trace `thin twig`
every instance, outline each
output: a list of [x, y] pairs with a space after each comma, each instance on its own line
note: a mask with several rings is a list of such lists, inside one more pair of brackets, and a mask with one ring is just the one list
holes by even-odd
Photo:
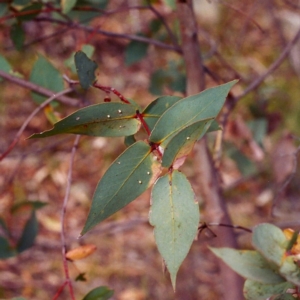
[[[39, 43], [48, 40], [57, 36], [65, 34], [68, 31], [72, 29], [72, 27], [68, 28], [66, 28], [58, 30], [53, 33], [49, 34], [46, 34], [37, 38], [33, 39], [30, 41], [26, 43], [22, 46], [22, 49], [26, 48], [37, 43]], [[8, 46], [10, 47], [6, 47], [5, 50], [11, 50], [15, 47], [13, 46]]]
[[[31, 149], [26, 152], [22, 151], [22, 153], [18, 156], [19, 160], [12, 170], [11, 174], [7, 175], [2, 186], [3, 186], [3, 191], [5, 186], [7, 186], [12, 183], [17, 173], [18, 173], [23, 161], [29, 156], [33, 157], [34, 156], [43, 152], [44, 151], [48, 151], [68, 141], [72, 138], [72, 136], [68, 136], [61, 139], [58, 139], [54, 142], [49, 145], [39, 148]], [[0, 195], [2, 191], [0, 187]]]
[[52, 299], [53, 300], [57, 300], [62, 292], [64, 288], [67, 284], [67, 281], [65, 281], [59, 288], [58, 290]]
[[21, 127], [17, 133], [14, 139], [10, 145], [7, 149], [0, 157], [0, 162], [10, 153], [15, 146], [19, 140], [23, 132], [33, 117], [40, 111], [48, 105], [54, 100], [67, 93], [72, 92], [72, 88], [68, 88], [68, 89], [62, 91], [56, 94], [49, 98], [40, 105], [30, 114]]
[[249, 21], [254, 24], [263, 34], [264, 32], [264, 31], [260, 25], [252, 18], [248, 15], [242, 10], [232, 5], [227, 2], [220, 0], [218, 0], [226, 6], [237, 12], [242, 15], [246, 18], [246, 22], [247, 20], [251, 20]]
[[276, 195], [273, 201], [271, 212], [271, 214], [274, 218], [275, 214], [275, 210], [278, 200], [280, 196], [290, 183], [294, 177], [296, 173], [297, 169], [297, 161], [298, 155], [300, 152], [300, 145], [293, 154], [292, 152], [293, 158], [293, 170], [276, 192]]
[[279, 56], [276, 61], [274, 61], [271, 65], [266, 71], [266, 72], [252, 82], [243, 92], [243, 93], [236, 97], [236, 102], [247, 94], [255, 89], [270, 75], [279, 67], [289, 54], [294, 45], [296, 44], [300, 37], [300, 28], [294, 37], [286, 46], [282, 52]]
[[[107, 93], [108, 95], [111, 92], [115, 94], [121, 101], [127, 104], [130, 104], [130, 101], [125, 98], [121, 93], [114, 88], [106, 86], [103, 86], [99, 84], [96, 81], [93, 85], [93, 87], [97, 88]], [[110, 103], [110, 98], [106, 98], [108, 103], [109, 101]]]
[[72, 300], [76, 300], [75, 299], [72, 283], [69, 275], [68, 262], [66, 256], [67, 249], [66, 248], [65, 229], [64, 222], [65, 224], [65, 219], [66, 209], [68, 201], [70, 194], [72, 179], [73, 166], [75, 154], [79, 143], [80, 135], [77, 135], [74, 142], [71, 153], [70, 164], [68, 173], [66, 189], [65, 196], [63, 201], [63, 205], [61, 211], [61, 235], [62, 251], [63, 263], [65, 275], [65, 279], [68, 285], [70, 294]]
[[176, 37], [170, 28], [168, 24], [164, 18], [153, 6], [149, 0], [148, 1], [149, 9], [159, 18], [165, 27], [171, 39], [174, 46], [179, 47], [180, 47], [177, 41], [177, 39]]
[[181, 47], [166, 44], [157, 40], [141, 36], [134, 35], [130, 34], [124, 34], [111, 32], [99, 29], [96, 29], [96, 31], [94, 27], [92, 27], [80, 24], [73, 23], [71, 24], [68, 22], [48, 17], [38, 17], [34, 19], [35, 21], [44, 22], [48, 22], [55, 23], [67, 26], [71, 26], [75, 28], [83, 30], [88, 32], [92, 32], [110, 37], [115, 38], [120, 38], [134, 41], [138, 41], [140, 42], [154, 45], [158, 47], [174, 51], [178, 53], [182, 52], [180, 48]]
[[217, 226], [230, 228], [234, 229], [238, 229], [246, 231], [251, 233], [252, 231], [251, 229], [243, 226], [229, 224], [219, 223], [207, 223], [207, 226]]
[[[1, 77], [7, 80], [25, 88], [27, 88], [35, 92], [49, 97], [54, 96], [55, 92], [40, 86], [33, 83], [20, 78], [9, 74], [1, 70], [0, 71], [0, 77]], [[67, 105], [74, 106], [78, 106], [80, 102], [76, 99], [65, 96], [64, 95], [63, 97], [64, 93], [59, 96], [57, 96], [61, 93], [57, 93], [56, 96], [56, 100], [57, 100]], [[71, 90], [72, 91], [67, 91], [69, 92], [73, 91]]]

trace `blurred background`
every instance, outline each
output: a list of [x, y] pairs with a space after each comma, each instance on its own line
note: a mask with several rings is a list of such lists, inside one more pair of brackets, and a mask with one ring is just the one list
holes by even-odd
[[[53, 76], [44, 86], [51, 89], [51, 81], [59, 74], [77, 80], [73, 59], [74, 52], [82, 49], [99, 65], [96, 72], [98, 83], [114, 88], [127, 98], [135, 99], [143, 108], [160, 95], [174, 95], [185, 96], [186, 83], [185, 66], [180, 51], [180, 33], [175, 1], [109, 0], [78, 0], [72, 10], [65, 14], [60, 11], [67, 8], [63, 1], [15, 1], [0, 1], [0, 68], [21, 79], [43, 85], [32, 71], [37, 70], [37, 62], [44, 60], [54, 68]], [[68, 250], [84, 244], [94, 244], [98, 248], [92, 255], [82, 260], [69, 263], [70, 276], [73, 280], [81, 273], [85, 279], [74, 283], [76, 299], [80, 299], [95, 286], [106, 285], [115, 291], [113, 299], [122, 300], [165, 299], [221, 299], [222, 290], [217, 259], [208, 250], [207, 245], [213, 245], [220, 234], [226, 234], [228, 229], [211, 228], [217, 236], [202, 232], [194, 243], [178, 274], [176, 295], [173, 290], [154, 241], [153, 229], [148, 222], [150, 190], [79, 239], [79, 234], [85, 222], [97, 183], [114, 159], [126, 148], [123, 138], [81, 137], [74, 161], [72, 183], [66, 214], [66, 242]], [[299, 153], [300, 130], [300, 41], [298, 41], [278, 69], [271, 73], [258, 88], [242, 97], [227, 114], [221, 152], [216, 143], [218, 132], [208, 134], [208, 143], [220, 176], [221, 186], [233, 224], [250, 228], [261, 222], [271, 222], [281, 227], [299, 228], [300, 190]], [[11, 245], [17, 242], [34, 207], [38, 224], [38, 232], [33, 246], [21, 253], [0, 261], [0, 298], [7, 299], [19, 296], [29, 299], [52, 299], [64, 280], [60, 234], [61, 228], [60, 219], [63, 200], [65, 196], [70, 157], [74, 136], [62, 135], [39, 140], [26, 140], [30, 135], [51, 128], [51, 120], [64, 117], [81, 107], [102, 102], [107, 94], [97, 89], [78, 90], [67, 96], [79, 99], [78, 107], [60, 104], [48, 107], [33, 117], [16, 146], [0, 163], [0, 213], [2, 225], [0, 235], [4, 237], [7, 226]], [[206, 86], [210, 87], [235, 79], [240, 79], [232, 94], [239, 97], [254, 79], [261, 77], [281, 54], [300, 28], [300, 1], [282, 0], [248, 1], [194, 0], [194, 6], [198, 24], [198, 36], [206, 74]], [[29, 115], [43, 101], [27, 89], [8, 80], [2, 80], [0, 84], [0, 152], [4, 153]], [[181, 169], [195, 185], [195, 168], [192, 154]], [[251, 248], [249, 233], [240, 230], [236, 232], [240, 248]], [[59, 299], [67, 299], [69, 295], [66, 287]], [[201, 211], [206, 212], [200, 197], [197, 193]], [[118, 101], [117, 97], [111, 93], [112, 101]]]

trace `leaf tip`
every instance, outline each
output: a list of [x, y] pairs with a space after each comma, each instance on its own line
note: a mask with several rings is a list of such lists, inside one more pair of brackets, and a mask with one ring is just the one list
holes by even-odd
[[176, 282], [177, 272], [176, 272], [172, 274], [171, 275], [171, 281], [174, 292], [176, 292]]

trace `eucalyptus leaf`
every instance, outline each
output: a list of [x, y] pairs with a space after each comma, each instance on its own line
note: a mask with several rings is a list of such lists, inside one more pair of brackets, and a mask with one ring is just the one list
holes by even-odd
[[176, 8], [176, 0], [163, 0], [164, 3], [171, 8], [174, 9]]
[[[167, 144], [164, 150], [162, 161], [162, 167], [170, 167], [173, 163], [173, 167], [177, 169], [179, 167], [175, 166], [176, 161], [184, 160], [191, 151], [196, 141], [200, 139], [205, 134], [212, 123], [213, 119], [209, 119], [211, 120], [202, 121], [194, 123], [181, 130], [174, 135]], [[180, 162], [179, 165], [180, 166], [183, 162]]]
[[109, 136], [113, 137], [134, 135], [139, 130], [140, 126], [140, 121], [135, 118], [136, 113], [135, 109], [132, 105], [115, 102], [108, 103], [103, 103], [89, 106], [79, 110], [54, 124], [54, 128], [42, 133], [32, 135], [30, 138], [42, 138], [60, 134], [71, 133], [92, 136]]
[[1, 236], [0, 237], [0, 259], [6, 259], [11, 257], [16, 256], [17, 252], [11, 247], [9, 241], [5, 238]]
[[[75, 63], [75, 56], [76, 52], [74, 51], [69, 57], [69, 58], [64, 61], [65, 65], [73, 72], [71, 73], [77, 73]], [[85, 53], [89, 59], [90, 58], [91, 58], [94, 53], [95, 49], [96, 48], [92, 45], [88, 44], [85, 44], [81, 46], [81, 51]]]
[[151, 196], [151, 200], [152, 204], [150, 214], [150, 223], [154, 228], [154, 234], [158, 249], [162, 256], [170, 273], [174, 291], [176, 286], [176, 278], [179, 268], [189, 251], [192, 243], [197, 233], [200, 217], [198, 204], [195, 201], [195, 196], [191, 186], [185, 175], [176, 170], [159, 178], [154, 185]]
[[278, 272], [274, 266], [269, 263], [261, 254], [256, 251], [248, 250], [237, 250], [229, 248], [210, 248], [214, 254], [220, 258], [230, 267], [236, 272], [242, 276], [248, 279], [258, 282], [266, 284], [276, 284], [284, 282], [285, 280]]
[[[48, 89], [54, 92], [59, 92], [63, 90], [64, 86], [63, 79], [60, 73], [47, 59], [40, 55], [38, 59], [35, 63], [32, 69], [30, 77], [30, 81], [38, 85]], [[47, 97], [40, 95], [36, 93], [32, 92], [32, 96], [34, 101], [39, 104], [45, 101]]]
[[[43, 3], [33, 3], [30, 5], [24, 7], [20, 12], [24, 13], [19, 16], [17, 18], [19, 22], [28, 21], [29, 21], [33, 19], [40, 13], [41, 13], [42, 7], [43, 7]], [[27, 14], [23, 14], [27, 12], [29, 13]]]
[[124, 142], [127, 147], [130, 146], [136, 142], [136, 140], [134, 136], [135, 135], [129, 135], [131, 136], [126, 136], [124, 140]]
[[146, 107], [142, 113], [143, 116], [150, 130], [152, 130], [154, 126], [163, 113], [182, 98], [177, 96], [163, 96], [159, 97], [153, 101]]
[[298, 299], [296, 298], [291, 294], [286, 294], [288, 293], [279, 295], [272, 300], [294, 300]]
[[0, 17], [4, 16], [7, 12], [9, 8], [8, 3], [2, 3], [1, 1], [0, 6]]
[[163, 144], [165, 140], [166, 140], [184, 128], [193, 123], [211, 118], [215, 118], [218, 114], [223, 106], [227, 95], [231, 88], [237, 81], [235, 80], [228, 83], [212, 88], [206, 90], [198, 94], [182, 99], [176, 103], [169, 109], [165, 111], [159, 120], [158, 120], [153, 129], [149, 139], [151, 142]]
[[156, 179], [160, 172], [160, 165], [152, 153], [151, 147], [143, 141], [139, 141], [129, 147], [114, 161], [99, 182], [93, 197], [92, 204], [86, 223], [82, 231], [82, 235], [91, 229], [96, 225], [122, 208], [142, 194]]
[[277, 284], [265, 284], [261, 283], [251, 280], [247, 279], [245, 282], [243, 292], [246, 299], [247, 300], [264, 300], [274, 295], [282, 294], [286, 292], [287, 289], [295, 287], [290, 283], [289, 282], [285, 282]]
[[280, 266], [288, 244], [288, 241], [284, 234], [282, 230], [274, 225], [266, 223], [265, 224], [261, 224], [257, 226], [253, 229], [252, 243], [255, 249], [263, 255], [265, 259], [271, 262], [277, 264], [275, 265]]
[[24, 251], [33, 246], [34, 242], [38, 232], [38, 224], [36, 216], [35, 210], [33, 210], [29, 219], [26, 223], [21, 237], [17, 245], [17, 250], [19, 253]]
[[[12, 70], [12, 68], [10, 64], [6, 59], [6, 58], [1, 55], [0, 56], [0, 70], [6, 72], [6, 73], [10, 73]], [[0, 82], [4, 80], [1, 77], [0, 76]]]
[[74, 57], [76, 68], [80, 83], [83, 89], [87, 89], [94, 83], [95, 79], [95, 70], [97, 69], [97, 65], [95, 62], [88, 58], [88, 57], [84, 52], [80, 51], [77, 51]]
[[113, 296], [114, 292], [114, 291], [109, 289], [109, 288], [105, 286], [101, 286], [96, 288], [95, 288], [88, 293], [83, 299], [84, 300], [107, 300], [111, 298]]
[[64, 14], [68, 14], [73, 8], [76, 4], [77, 0], [61, 0], [62, 13]]
[[283, 261], [281, 266], [279, 270], [279, 273], [288, 281], [293, 283], [298, 286], [300, 286], [300, 268], [294, 260], [292, 256], [287, 256]]
[[42, 208], [47, 205], [47, 203], [39, 201], [29, 201], [25, 200], [27, 201], [22, 201], [15, 204], [11, 207], [11, 213], [13, 214], [21, 208], [28, 207], [35, 210]]
[[127, 46], [125, 52], [125, 63], [128, 67], [129, 66], [138, 62], [144, 58], [147, 54], [147, 52], [149, 44], [138, 41], [131, 41]]
[[16, 23], [11, 26], [10, 34], [11, 40], [12, 40], [15, 47], [18, 51], [20, 51], [22, 50], [25, 39], [25, 33], [22, 26], [22, 23]]

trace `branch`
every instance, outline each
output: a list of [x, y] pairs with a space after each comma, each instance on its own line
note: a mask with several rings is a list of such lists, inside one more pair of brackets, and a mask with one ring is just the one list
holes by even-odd
[[76, 300], [75, 299], [73, 288], [69, 274], [68, 264], [66, 256], [67, 249], [66, 251], [65, 226], [64, 228], [65, 219], [66, 209], [70, 193], [72, 180], [72, 176], [74, 159], [75, 155], [78, 145], [80, 137], [81, 136], [77, 135], [74, 142], [71, 153], [70, 164], [68, 173], [66, 190], [62, 208], [61, 213], [61, 235], [62, 251], [63, 263], [65, 275], [65, 281], [68, 285], [70, 294], [72, 300]]
[[29, 116], [25, 121], [17, 133], [13, 141], [7, 149], [0, 157], [0, 162], [10, 153], [15, 146], [19, 140], [23, 132], [33, 117], [40, 111], [48, 105], [54, 100], [59, 98], [59, 97], [72, 91], [72, 88], [69, 88], [65, 90], [53, 95], [53, 96], [49, 98], [36, 108]]
[[152, 2], [148, 0], [149, 9], [159, 18], [165, 27], [171, 39], [173, 44], [177, 47], [180, 48], [180, 46], [178, 44], [176, 36], [173, 33], [163, 16], [155, 9], [151, 3]]
[[80, 24], [67, 22], [68, 21], [58, 20], [53, 18], [47, 17], [38, 17], [34, 19], [35, 21], [44, 22], [48, 22], [55, 23], [67, 26], [69, 26], [89, 32], [96, 33], [106, 36], [114, 38], [120, 38], [134, 41], [138, 41], [144, 43], [151, 44], [158, 47], [174, 51], [178, 53], [182, 53], [180, 47], [176, 46], [169, 45], [161, 42], [157, 40], [141, 36], [126, 34], [115, 33], [99, 29], [96, 29], [92, 27]]
[[[76, 99], [71, 98], [63, 95], [66, 93], [61, 94], [59, 93], [56, 94], [52, 91], [43, 87], [40, 86], [33, 83], [20, 78], [9, 74], [1, 70], [0, 71], [0, 77], [1, 77], [16, 84], [25, 88], [27, 88], [34, 92], [50, 97], [54, 95], [55, 94], [55, 99], [67, 105], [74, 106], [76, 106], [75, 107], [79, 105], [79, 101]], [[72, 90], [68, 90], [68, 93], [73, 91]]]

